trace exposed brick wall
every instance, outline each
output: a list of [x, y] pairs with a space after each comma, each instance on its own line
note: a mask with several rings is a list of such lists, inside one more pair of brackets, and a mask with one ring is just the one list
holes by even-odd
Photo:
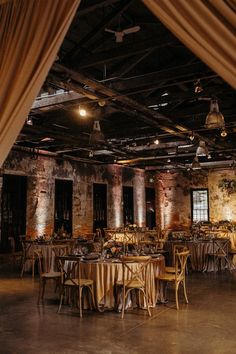
[[140, 226], [145, 225], [145, 171], [138, 169], [133, 169], [116, 165], [95, 165], [80, 163], [73, 161], [66, 161], [40, 155], [36, 159], [32, 159], [28, 153], [24, 152], [12, 151], [9, 156], [4, 165], [4, 174], [27, 175], [27, 234], [33, 237], [44, 234], [52, 234], [54, 227], [54, 209], [55, 179], [65, 179], [73, 181], [73, 235], [78, 235], [83, 232], [91, 232], [93, 225], [93, 183], [103, 183], [107, 184], [108, 216], [108, 227], [118, 227], [123, 225], [122, 185], [133, 186], [134, 190], [134, 222]]

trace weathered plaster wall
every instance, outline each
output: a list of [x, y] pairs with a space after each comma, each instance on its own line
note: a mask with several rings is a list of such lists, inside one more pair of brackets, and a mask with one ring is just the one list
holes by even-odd
[[215, 222], [222, 220], [229, 220], [236, 221], [236, 193], [230, 194], [220, 188], [219, 187], [219, 182], [225, 178], [233, 180], [236, 180], [236, 170], [229, 169], [227, 170], [215, 170], [195, 172], [190, 174], [186, 172], [167, 173], [160, 173], [156, 175], [156, 195], [157, 217], [157, 224], [160, 225], [161, 229], [183, 229], [191, 227], [191, 188], [208, 188], [209, 194], [209, 201], [210, 221]]
[[145, 225], [145, 172], [142, 170], [128, 168], [116, 165], [94, 165], [69, 161], [47, 157], [40, 155], [36, 159], [32, 159], [28, 153], [22, 152], [12, 151], [9, 156], [4, 165], [4, 174], [27, 175], [27, 234], [34, 237], [38, 235], [47, 234], [52, 234], [54, 229], [54, 209], [55, 179], [64, 179], [73, 181], [73, 235], [77, 235], [85, 231], [92, 232], [93, 222], [93, 183], [104, 183], [107, 185], [108, 217], [108, 227], [119, 227], [123, 225], [122, 185], [133, 186], [134, 190], [134, 221], [137, 225], [141, 226]]
[[229, 220], [236, 221], [236, 193], [232, 193], [219, 187], [219, 182], [223, 179], [232, 180], [236, 180], [236, 169], [230, 169], [228, 170], [219, 170], [214, 173], [210, 173], [208, 179], [209, 191], [209, 195], [210, 215], [211, 221], [216, 222], [220, 220]]

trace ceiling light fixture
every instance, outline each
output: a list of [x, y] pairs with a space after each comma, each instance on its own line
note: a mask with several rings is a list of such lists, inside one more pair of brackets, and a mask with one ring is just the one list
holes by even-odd
[[225, 128], [224, 127], [221, 131], [220, 135], [222, 136], [220, 137], [226, 137], [227, 136], [227, 132]]
[[80, 116], [85, 117], [87, 114], [87, 112], [85, 108], [83, 107], [79, 107], [79, 112]]
[[101, 130], [100, 126], [100, 122], [97, 120], [95, 120], [93, 125], [93, 129], [90, 135], [90, 144], [93, 145], [102, 145], [106, 144], [105, 138], [104, 135]]
[[206, 117], [205, 126], [206, 129], [211, 129], [224, 128], [225, 126], [224, 116], [222, 114], [219, 110], [218, 102], [215, 98], [214, 100], [211, 100], [210, 107], [210, 111]]
[[194, 92], [198, 94], [202, 92], [203, 90], [203, 88], [201, 84], [200, 80], [197, 80], [194, 84]]
[[26, 123], [27, 125], [32, 126], [33, 124], [33, 120], [31, 116], [29, 115], [27, 118]]
[[196, 151], [196, 156], [207, 156], [208, 154], [208, 149], [207, 149], [205, 141], [199, 141], [199, 145]]
[[193, 141], [195, 137], [193, 133], [193, 132], [189, 135], [189, 139], [192, 141]]
[[201, 165], [200, 164], [197, 156], [195, 156], [191, 165], [191, 167], [193, 170], [197, 170], [201, 169]]
[[157, 139], [155, 139], [154, 142], [154, 144], [158, 145], [159, 144], [159, 140]]

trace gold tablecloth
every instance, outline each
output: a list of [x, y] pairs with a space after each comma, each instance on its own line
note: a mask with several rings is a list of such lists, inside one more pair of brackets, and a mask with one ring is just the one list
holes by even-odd
[[[207, 256], [213, 252], [213, 240], [209, 240], [183, 241], [178, 240], [180, 241], [175, 240], [177, 241], [167, 241], [165, 244], [165, 250], [168, 251], [169, 255], [169, 263], [173, 258], [173, 249], [174, 245], [181, 245], [185, 246], [189, 249], [190, 253], [190, 257], [191, 267], [193, 271], [214, 271], [214, 263], [213, 259], [212, 259]], [[225, 266], [229, 266], [226, 263]]]
[[[116, 282], [122, 280], [122, 263], [118, 261], [112, 260], [108, 260], [110, 261], [81, 262], [81, 277], [83, 278], [93, 279], [95, 283], [95, 297], [96, 305], [98, 309], [112, 309], [115, 307], [114, 288]], [[158, 290], [155, 285], [155, 277], [163, 272], [165, 267], [165, 260], [163, 256], [159, 256], [158, 258], [153, 258], [152, 262], [151, 262], [147, 271], [147, 287], [148, 299], [150, 306], [155, 307], [158, 294]], [[134, 262], [131, 267], [135, 267], [138, 265]]]

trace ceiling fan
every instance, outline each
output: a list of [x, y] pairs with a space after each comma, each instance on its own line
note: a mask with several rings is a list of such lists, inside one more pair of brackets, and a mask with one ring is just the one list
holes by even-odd
[[106, 32], [114, 34], [116, 39], [116, 42], [119, 43], [123, 42], [123, 39], [124, 35], [129, 34], [135, 33], [139, 31], [140, 30], [140, 26], [132, 26], [134, 27], [127, 28], [123, 30], [117, 31], [112, 30], [107, 28], [105, 30]]

